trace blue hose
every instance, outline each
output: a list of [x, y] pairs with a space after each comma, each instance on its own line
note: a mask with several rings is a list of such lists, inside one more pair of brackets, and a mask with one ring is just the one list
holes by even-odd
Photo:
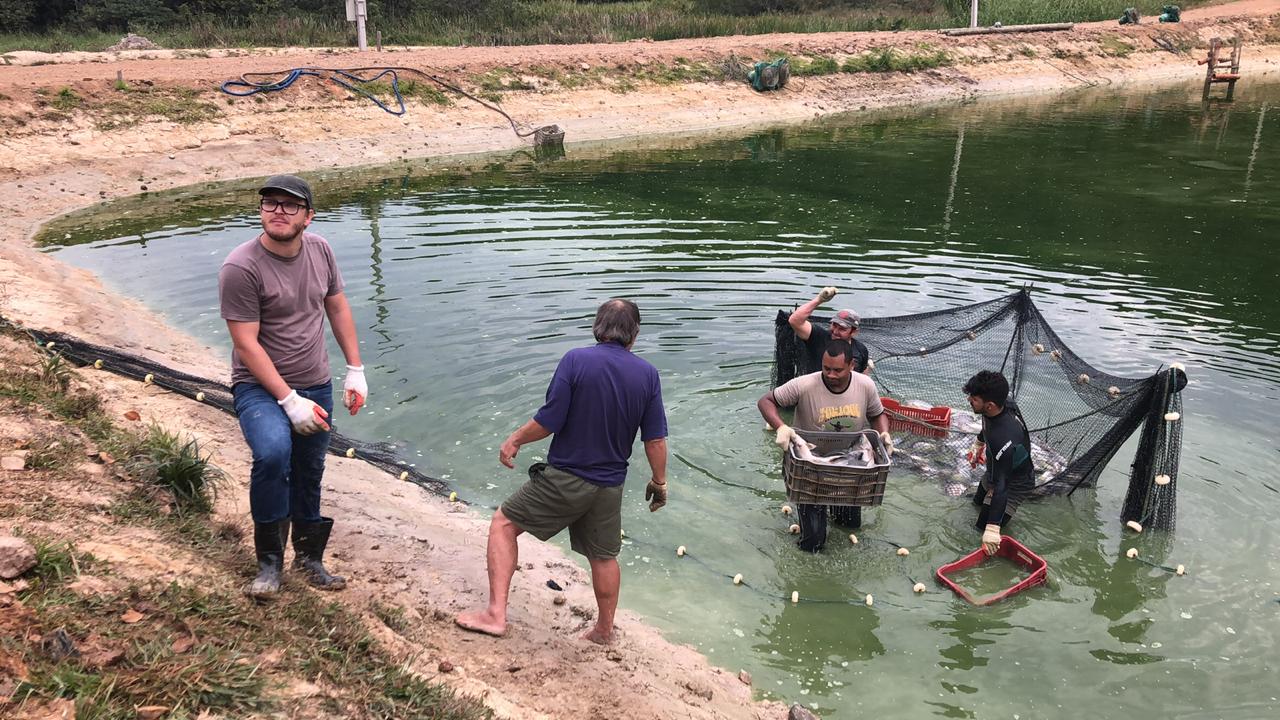
[[[299, 67], [280, 73], [247, 73], [240, 78], [227, 81], [220, 86], [221, 91], [232, 96], [245, 97], [261, 93], [282, 91], [288, 88], [302, 76], [311, 76], [332, 82], [368, 99], [386, 112], [396, 116], [405, 115], [406, 109], [398, 84], [398, 73], [393, 69], [385, 69], [370, 77], [363, 77], [347, 70], [310, 67]], [[398, 109], [394, 109], [366, 90], [358, 85], [377, 81], [387, 75], [391, 75], [391, 87]], [[273, 77], [284, 74], [282, 78], [270, 81], [257, 82], [248, 78], [259, 76]]]

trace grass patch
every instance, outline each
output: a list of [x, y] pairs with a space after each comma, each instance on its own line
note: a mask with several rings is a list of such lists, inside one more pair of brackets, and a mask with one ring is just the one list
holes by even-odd
[[69, 111], [78, 108], [83, 104], [83, 100], [75, 91], [68, 87], [62, 87], [50, 102], [51, 106], [61, 111]]
[[[397, 85], [402, 98], [407, 101], [414, 100], [424, 105], [435, 105], [446, 106], [452, 104], [452, 100], [433, 83], [411, 79], [403, 79], [398, 81]], [[394, 91], [390, 81], [378, 81], [354, 84], [355, 86], [371, 94], [380, 101], [391, 107], [395, 106]]]
[[44, 586], [55, 586], [75, 580], [83, 571], [98, 569], [99, 563], [92, 555], [78, 552], [69, 541], [58, 542], [36, 537], [26, 537], [36, 550], [37, 564], [23, 577], [33, 584], [35, 591]]
[[[134, 718], [136, 706], [161, 705], [171, 708], [166, 716], [192, 718], [205, 710], [233, 718], [260, 711], [291, 715], [289, 703], [275, 697], [275, 687], [284, 678], [304, 679], [326, 689], [319, 697], [300, 701], [313, 704], [303, 715], [378, 719], [417, 718], [476, 720], [493, 716], [482, 704], [418, 677], [387, 655], [355, 613], [314, 593], [294, 587], [273, 604], [254, 604], [234, 589], [219, 588], [217, 583], [134, 586], [105, 594], [83, 596], [69, 591], [65, 585], [90, 569], [101, 575], [107, 568], [90, 556], [77, 553], [71, 544], [33, 540], [40, 558], [31, 587], [18, 597], [36, 615], [35, 637], [47, 636], [50, 629], [62, 628], [80, 653], [54, 661], [37, 640], [2, 638], [3, 650], [24, 660], [30, 675], [13, 693], [13, 707], [27, 700], [73, 698], [79, 718]], [[150, 516], [169, 528], [168, 538], [196, 549], [212, 564], [231, 570], [244, 563], [236, 545], [198, 517]], [[375, 614], [391, 628], [401, 632], [409, 626], [399, 609], [375, 604]], [[105, 665], [97, 661], [106, 651], [117, 659]], [[136, 622], [124, 623], [125, 613], [137, 613]]]
[[1107, 36], [1102, 39], [1100, 43], [1101, 52], [1104, 56], [1111, 57], [1127, 57], [1135, 50], [1135, 46], [1115, 36]]
[[77, 458], [81, 450], [79, 443], [68, 437], [57, 438], [46, 436], [42, 436], [32, 441], [30, 451], [26, 459], [26, 466], [33, 470], [42, 470], [59, 471], [69, 469]]
[[391, 630], [398, 633], [405, 633], [409, 628], [409, 624], [405, 616], [404, 609], [398, 606], [387, 605], [383, 603], [375, 601], [371, 606], [371, 610], [378, 619]]
[[835, 58], [823, 56], [815, 57], [802, 57], [789, 60], [790, 66], [790, 71], [793, 76], [814, 76], [835, 74], [841, 72], [841, 65]]
[[678, 84], [696, 82], [708, 82], [722, 78], [722, 72], [716, 69], [712, 64], [700, 62], [692, 62], [682, 58], [676, 58], [671, 63], [657, 62], [642, 66], [633, 73], [637, 80], [663, 85]]
[[535, 89], [534, 85], [523, 79], [512, 70], [507, 68], [497, 68], [471, 78], [473, 83], [478, 89], [483, 97], [497, 99], [503, 92], [531, 90]]
[[40, 348], [41, 356], [36, 371], [38, 379], [52, 390], [65, 392], [68, 387], [72, 376], [72, 367], [59, 352], [44, 348]]
[[910, 73], [954, 64], [953, 58], [945, 51], [920, 48], [910, 52], [904, 52], [891, 48], [878, 48], [868, 53], [848, 58], [841, 66], [841, 72], [852, 73], [903, 72]]
[[173, 509], [181, 513], [186, 512], [209, 513], [212, 509], [218, 487], [224, 478], [223, 472], [210, 463], [211, 454], [202, 455], [197, 440], [193, 437], [185, 439], [178, 433], [171, 432], [158, 425], [152, 425], [128, 463], [129, 472], [142, 483], [156, 487], [171, 495], [173, 499]]
[[102, 131], [130, 127], [148, 119], [161, 119], [184, 124], [190, 124], [212, 120], [222, 114], [222, 110], [214, 103], [203, 100], [199, 91], [188, 88], [128, 87], [94, 108], [96, 128]]
[[[105, 421], [96, 429], [143, 460], [123, 465], [141, 474], [137, 487], [109, 508], [115, 521], [151, 527], [166, 544], [153, 551], [185, 549], [199, 558], [209, 574], [188, 585], [154, 583], [123, 587], [118, 577], [90, 593], [74, 592], [67, 586], [85, 574], [111, 578], [110, 565], [78, 550], [71, 541], [28, 536], [37, 551], [37, 565], [23, 577], [30, 583], [0, 615], [0, 657], [19, 661], [27, 675], [0, 702], [0, 717], [8, 717], [24, 705], [61, 698], [74, 700], [77, 717], [86, 720], [133, 720], [140, 706], [165, 706], [165, 718], [194, 718], [204, 713], [230, 718], [262, 713], [284, 716], [400, 719], [474, 720], [493, 716], [482, 704], [415, 675], [378, 645], [361, 616], [291, 580], [277, 603], [257, 604], [241, 595], [239, 582], [252, 576], [252, 561], [237, 526], [211, 523], [205, 514], [166, 512], [149, 488], [162, 487], [178, 496], [198, 497], [210, 487], [208, 459], [193, 441], [154, 428], [143, 437], [115, 428]], [[102, 412], [100, 401], [41, 379], [37, 366], [44, 351], [33, 348], [29, 359], [7, 357], [0, 369], [0, 397], [34, 408], [59, 408], [78, 427]], [[304, 680], [323, 688], [319, 694], [283, 698], [277, 689], [284, 683]], [[392, 629], [409, 630], [409, 622], [398, 608], [378, 606], [374, 613]], [[49, 515], [43, 501], [24, 500], [18, 519]], [[4, 334], [25, 339], [25, 333], [8, 328]], [[46, 499], [57, 507], [56, 489]], [[60, 436], [63, 448], [75, 444]]]

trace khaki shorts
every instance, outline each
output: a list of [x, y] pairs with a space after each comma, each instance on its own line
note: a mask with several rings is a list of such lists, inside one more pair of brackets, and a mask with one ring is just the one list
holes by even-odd
[[587, 557], [600, 559], [617, 557], [621, 548], [621, 512], [622, 486], [599, 486], [545, 463], [536, 463], [529, 468], [530, 479], [502, 504], [501, 510], [518, 528], [545, 542], [567, 527], [570, 532], [571, 549]]

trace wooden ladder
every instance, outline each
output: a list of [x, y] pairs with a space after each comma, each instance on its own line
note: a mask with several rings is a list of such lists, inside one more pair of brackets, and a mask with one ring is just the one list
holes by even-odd
[[[1240, 61], [1242, 46], [1240, 36], [1232, 38], [1230, 55], [1226, 59], [1220, 56], [1224, 49], [1221, 38], [1213, 38], [1206, 58], [1197, 62], [1200, 64], [1207, 64], [1202, 100], [1206, 102], [1210, 99], [1211, 89], [1215, 83], [1226, 83], [1227, 89], [1224, 99], [1228, 101], [1233, 100], [1234, 88], [1235, 84], [1240, 78]], [[1219, 72], [1225, 68], [1228, 72]]]

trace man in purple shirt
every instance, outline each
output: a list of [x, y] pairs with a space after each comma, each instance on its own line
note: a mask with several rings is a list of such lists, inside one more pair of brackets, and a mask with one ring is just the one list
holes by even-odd
[[492, 519], [487, 545], [487, 564], [490, 593], [487, 608], [458, 614], [456, 624], [465, 629], [501, 637], [506, 631], [508, 593], [518, 558], [517, 536], [526, 531], [544, 542], [568, 527], [573, 550], [588, 557], [598, 608], [596, 625], [582, 638], [605, 645], [614, 639], [614, 621], [621, 576], [616, 558], [621, 548], [621, 507], [622, 489], [635, 437], [639, 431], [652, 474], [644, 495], [652, 512], [666, 505], [666, 421], [657, 369], [630, 351], [641, 326], [638, 307], [630, 300], [612, 299], [599, 306], [593, 326], [597, 346], [573, 349], [561, 359], [546, 393], [546, 402], [534, 417], [510, 435], [500, 447], [499, 461], [510, 469], [521, 446], [553, 435], [547, 462], [534, 464], [529, 470], [530, 480], [502, 504]]

